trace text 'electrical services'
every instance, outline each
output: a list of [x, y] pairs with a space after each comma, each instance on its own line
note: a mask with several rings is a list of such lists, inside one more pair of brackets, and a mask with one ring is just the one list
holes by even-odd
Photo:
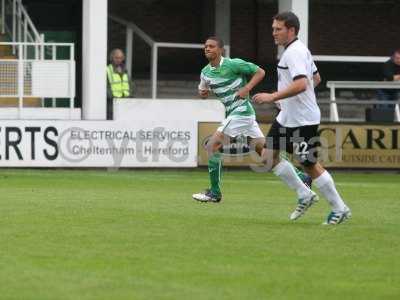
[[110, 130], [86, 130], [79, 129], [75, 130], [70, 130], [70, 136], [72, 140], [140, 140], [144, 141], [149, 140], [158, 140], [162, 141], [167, 140], [190, 140], [191, 136], [191, 132], [187, 131], [163, 130], [164, 129], [150, 130], [129, 131], [117, 130], [114, 131]]

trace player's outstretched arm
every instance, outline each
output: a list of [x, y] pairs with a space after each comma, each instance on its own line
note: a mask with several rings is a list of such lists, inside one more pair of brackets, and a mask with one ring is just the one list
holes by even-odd
[[273, 93], [259, 93], [253, 96], [253, 100], [257, 103], [272, 103], [281, 99], [283, 99], [294, 96], [305, 91], [307, 87], [307, 79], [303, 77], [294, 81], [290, 84], [284, 89], [280, 91]]

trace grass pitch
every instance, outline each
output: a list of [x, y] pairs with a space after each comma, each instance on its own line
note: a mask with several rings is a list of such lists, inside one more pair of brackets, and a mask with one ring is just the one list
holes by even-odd
[[400, 175], [382, 174], [354, 174], [334, 173], [338, 188], [353, 211], [353, 220], [336, 227], [320, 226], [330, 209], [323, 198], [302, 219], [290, 223], [288, 216], [295, 206], [295, 195], [272, 175], [243, 171], [225, 170], [223, 186], [224, 198], [222, 204], [202, 204], [191, 200], [191, 194], [208, 186], [207, 170], [159, 171], [134, 170], [117, 172], [64, 170], [2, 170], [0, 176], [0, 299], [208, 299], [400, 299]]

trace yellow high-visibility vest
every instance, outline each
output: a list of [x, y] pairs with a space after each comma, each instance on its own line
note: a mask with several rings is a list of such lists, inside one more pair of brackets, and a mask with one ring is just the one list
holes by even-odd
[[122, 76], [118, 73], [114, 72], [114, 69], [111, 63], [107, 68], [107, 74], [111, 89], [111, 90], [113, 97], [117, 98], [128, 97], [130, 96], [130, 91], [128, 75], [126, 73], [122, 74]]

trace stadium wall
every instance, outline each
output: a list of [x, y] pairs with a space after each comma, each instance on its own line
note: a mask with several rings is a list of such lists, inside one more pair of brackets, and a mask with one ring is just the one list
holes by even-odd
[[136, 167], [197, 167], [198, 140], [197, 135], [199, 122], [219, 122], [223, 120], [225, 115], [224, 107], [219, 101], [211, 100], [173, 100], [125, 99], [116, 100], [114, 104], [115, 121], [88, 121], [12, 120], [0, 120], [0, 159], [2, 167], [107, 167], [111, 168]]
[[[173, 167], [177, 168], [206, 166], [208, 161], [204, 146], [220, 122], [197, 122], [197, 120], [125, 120], [114, 121], [64, 121], [18, 120], [0, 121], [0, 159], [2, 167], [72, 167], [76, 168], [97, 167], [118, 168], [133, 167], [138, 168], [161, 167]], [[372, 124], [365, 125], [325, 123], [320, 126], [321, 143], [319, 158], [326, 167], [343, 168], [383, 169], [400, 170], [400, 126]], [[255, 152], [250, 151], [246, 139], [238, 137], [223, 146], [224, 166], [251, 167], [265, 169]], [[262, 124], [262, 130], [266, 133], [271, 124]]]
[[[315, 55], [365, 55], [388, 56], [394, 49], [398, 48], [398, 37], [400, 33], [400, 23], [398, 19], [400, 12], [400, 2], [393, 0], [370, 1], [362, 0], [352, 1], [310, 0], [309, 46]], [[207, 36], [213, 34], [215, 9], [212, 0], [199, 1], [191, 0], [149, 1], [137, 1], [121, 0], [119, 1], [110, 1], [110, 12], [134, 22], [158, 41], [198, 43], [203, 41]], [[275, 63], [276, 51], [271, 35], [271, 19], [278, 9], [278, 1], [267, 0], [251, 1], [231, 0], [231, 40], [232, 56], [237, 56], [254, 61], [261, 65], [267, 66]], [[161, 51], [160, 56], [160, 73], [197, 73], [205, 61], [201, 53], [188, 51], [170, 49]], [[149, 72], [150, 50], [140, 39], [135, 39], [135, 56], [142, 59], [136, 59], [133, 69], [135, 75]], [[117, 25], [111, 23], [109, 29], [109, 48], [120, 47], [125, 47], [125, 37], [123, 29]]]
[[192, 121], [157, 121], [153, 120], [141, 121], [52, 121], [19, 120], [15, 121], [0, 121], [0, 140], [2, 146], [0, 150], [1, 167], [107, 167], [111, 168], [128, 167], [197, 167], [197, 123]]
[[[328, 168], [390, 169], [400, 170], [400, 125], [390, 125], [370, 124], [366, 125], [343, 123], [339, 124], [335, 123], [324, 123], [319, 126], [320, 144], [318, 155], [319, 160]], [[265, 169], [260, 162], [260, 157], [253, 151], [249, 151], [248, 141], [240, 137], [233, 139], [228, 143], [223, 146], [223, 152], [224, 166], [246, 167], [251, 166]], [[208, 122], [199, 124], [198, 140], [198, 164], [201, 166], [206, 166], [208, 162], [207, 155], [204, 146], [219, 125], [219, 123]], [[271, 124], [261, 124], [262, 131], [267, 134]]]

